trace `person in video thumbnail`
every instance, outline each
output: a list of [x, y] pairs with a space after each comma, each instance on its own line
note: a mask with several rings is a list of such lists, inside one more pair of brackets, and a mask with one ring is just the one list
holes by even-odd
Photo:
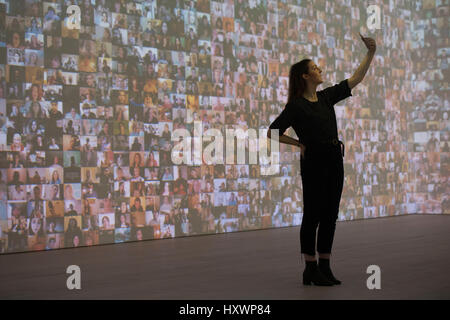
[[29, 101], [27, 102], [25, 106], [28, 111], [27, 116], [29, 118], [46, 118], [47, 114], [45, 109], [41, 103], [41, 91], [39, 85], [35, 84], [32, 84], [30, 91], [29, 97]]
[[[316, 285], [329, 286], [342, 283], [332, 274], [329, 263], [344, 180], [344, 172], [343, 159], [346, 148], [338, 138], [337, 122], [334, 107], [336, 103], [352, 95], [351, 89], [362, 81], [374, 56], [376, 48], [375, 40], [371, 38], [360, 36], [368, 51], [362, 62], [355, 72], [352, 77], [343, 80], [339, 83], [316, 92], [317, 86], [324, 82], [322, 78], [322, 69], [310, 59], [304, 59], [291, 66], [289, 74], [289, 87], [287, 104], [278, 117], [270, 124], [267, 136], [271, 139], [271, 134], [278, 129], [279, 138], [273, 137], [275, 141], [301, 147], [300, 161], [301, 175], [303, 187], [304, 210], [300, 232], [300, 247], [306, 261], [306, 267], [303, 273], [303, 284], [308, 285], [312, 283]], [[283, 134], [291, 125], [299, 139], [295, 139]], [[319, 226], [317, 241], [317, 251], [319, 255], [319, 262], [317, 266], [316, 257], [316, 230]]]
[[22, 138], [20, 134], [18, 133], [14, 133], [13, 138], [13, 142], [11, 145], [11, 151], [22, 151], [24, 150], [24, 146], [22, 143]]
[[76, 246], [78, 245], [78, 241], [81, 237], [81, 230], [76, 219], [74, 218], [70, 218], [68, 224], [66, 232], [64, 237], [65, 247], [71, 247]]

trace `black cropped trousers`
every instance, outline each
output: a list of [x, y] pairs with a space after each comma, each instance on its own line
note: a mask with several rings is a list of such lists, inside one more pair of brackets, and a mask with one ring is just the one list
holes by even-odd
[[343, 159], [345, 147], [340, 140], [337, 144], [323, 144], [306, 146], [303, 157], [301, 155], [301, 174], [303, 189], [303, 216], [300, 231], [300, 242], [301, 252], [310, 255], [315, 256], [316, 248], [316, 230], [318, 226], [317, 243], [317, 253], [331, 253], [332, 247], [339, 210], [340, 201], [344, 182], [344, 176]]

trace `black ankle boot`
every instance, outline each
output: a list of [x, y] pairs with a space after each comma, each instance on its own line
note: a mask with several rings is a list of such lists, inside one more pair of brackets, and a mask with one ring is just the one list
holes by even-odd
[[324, 274], [326, 278], [335, 284], [341, 284], [341, 281], [335, 278], [330, 268], [329, 261], [331, 260], [327, 259], [319, 258], [319, 263], [318, 267], [323, 274]]
[[329, 280], [322, 274], [317, 265], [317, 261], [315, 260], [313, 261], [305, 261], [306, 263], [306, 267], [303, 273], [303, 284], [306, 285], [311, 285], [311, 282], [312, 283], [319, 286], [332, 286], [333, 284], [334, 283]]

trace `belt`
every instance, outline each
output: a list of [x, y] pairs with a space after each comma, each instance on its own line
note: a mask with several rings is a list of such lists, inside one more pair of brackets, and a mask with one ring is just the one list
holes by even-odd
[[342, 155], [344, 158], [345, 150], [345, 146], [343, 142], [342, 141], [337, 139], [338, 138], [332, 138], [334, 139], [330, 139], [318, 141], [319, 143], [324, 144], [342, 145]]

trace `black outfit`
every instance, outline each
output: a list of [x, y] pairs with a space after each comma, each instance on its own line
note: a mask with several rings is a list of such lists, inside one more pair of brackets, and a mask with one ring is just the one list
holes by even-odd
[[300, 232], [301, 253], [315, 256], [316, 227], [320, 224], [318, 233], [317, 248], [318, 253], [331, 253], [332, 246], [344, 179], [343, 161], [344, 151], [341, 147], [342, 142], [338, 138], [338, 134], [334, 104], [352, 95], [348, 83], [348, 78], [339, 83], [317, 92], [318, 101], [312, 102], [302, 97], [297, 98], [287, 104], [282, 112], [271, 124], [268, 129], [279, 129], [279, 136], [283, 134], [288, 127], [292, 126], [300, 142], [306, 147], [300, 162], [303, 191], [304, 210]]

